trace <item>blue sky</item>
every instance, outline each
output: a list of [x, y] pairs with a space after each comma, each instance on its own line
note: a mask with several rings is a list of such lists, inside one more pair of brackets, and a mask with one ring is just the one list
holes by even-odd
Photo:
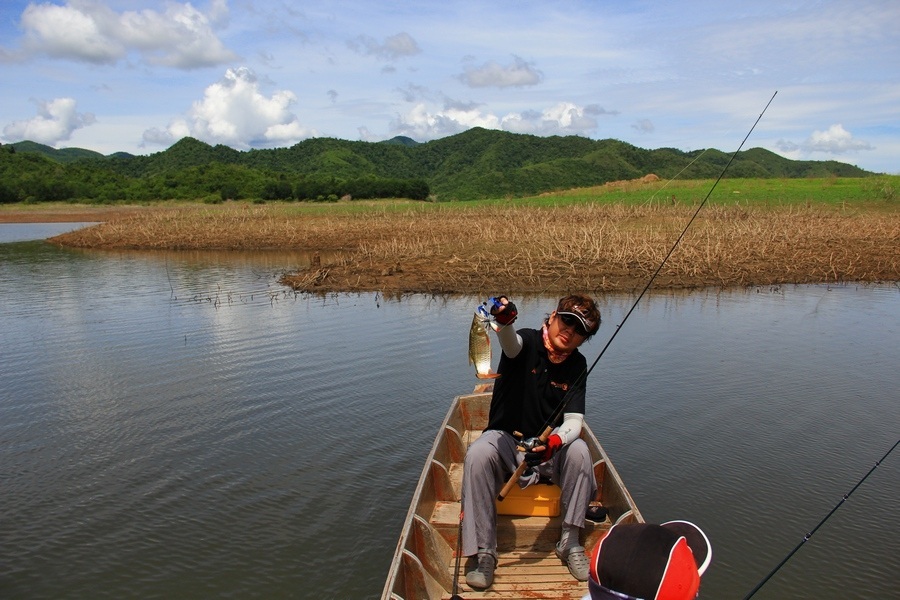
[[710, 147], [734, 151], [773, 93], [779, 93], [744, 148], [763, 147], [793, 159], [838, 160], [877, 172], [900, 173], [900, 3], [896, 0], [749, 0], [739, 3], [700, 1], [563, 0], [558, 2], [437, 2], [200, 0], [196, 2], [139, 0], [2, 0], [0, 8], [0, 142], [28, 139], [53, 146], [145, 154], [161, 151], [185, 135], [239, 149], [285, 147], [314, 136], [378, 142], [401, 134], [425, 142], [478, 126], [539, 135], [578, 135], [594, 139], [615, 138], [643, 148], [671, 147], [688, 150]]

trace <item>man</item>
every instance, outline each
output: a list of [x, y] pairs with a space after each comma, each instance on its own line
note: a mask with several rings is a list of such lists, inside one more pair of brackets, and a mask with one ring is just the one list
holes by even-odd
[[[466, 574], [467, 585], [477, 589], [491, 587], [497, 562], [495, 498], [522, 459], [539, 472], [519, 481], [523, 486], [545, 475], [560, 487], [563, 515], [562, 535], [556, 546], [556, 555], [566, 563], [571, 574], [580, 581], [588, 580], [588, 562], [580, 538], [586, 512], [596, 492], [596, 482], [587, 445], [580, 438], [585, 409], [586, 361], [578, 347], [596, 333], [602, 319], [593, 299], [582, 294], [563, 297], [540, 329], [523, 328], [516, 331], [511, 326], [517, 315], [516, 306], [503, 296], [491, 310], [496, 322], [491, 325], [496, 332], [502, 351], [492, 398], [487, 429], [468, 449], [464, 465], [462, 495], [462, 554], [471, 558], [472, 568]], [[514, 432], [537, 437], [548, 426], [554, 428], [546, 443], [533, 446], [524, 456], [516, 447], [523, 442], [514, 436]], [[566, 409], [554, 422], [549, 422], [564, 401]]]

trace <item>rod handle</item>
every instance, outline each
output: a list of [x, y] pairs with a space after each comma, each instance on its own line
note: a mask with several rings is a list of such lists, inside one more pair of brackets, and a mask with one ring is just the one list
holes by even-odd
[[518, 479], [524, 472], [528, 465], [523, 460], [501, 490], [497, 497], [497, 501], [503, 501], [517, 483]]
[[[512, 491], [513, 486], [517, 484], [518, 480], [524, 472], [527, 467], [527, 463], [523, 460], [508, 480], [497, 496], [497, 501], [503, 501], [508, 494]], [[546, 443], [549, 438], [553, 428], [548, 426], [544, 430], [539, 437], [542, 443]]]

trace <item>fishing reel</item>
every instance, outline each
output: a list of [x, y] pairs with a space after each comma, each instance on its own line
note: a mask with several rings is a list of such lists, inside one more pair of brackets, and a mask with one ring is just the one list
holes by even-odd
[[543, 446], [547, 443], [543, 441], [538, 437], [530, 437], [530, 438], [520, 441], [518, 448], [524, 452], [532, 452], [536, 447]]
[[514, 430], [513, 435], [518, 440], [517, 449], [521, 452], [532, 452], [535, 447], [542, 446], [546, 443], [536, 436], [524, 439], [524, 435], [520, 432]]

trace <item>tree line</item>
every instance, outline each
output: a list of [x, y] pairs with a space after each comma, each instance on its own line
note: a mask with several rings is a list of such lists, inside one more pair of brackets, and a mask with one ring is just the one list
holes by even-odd
[[[526, 196], [557, 190], [598, 185], [611, 181], [638, 178], [652, 172], [662, 178], [704, 179], [717, 177], [731, 156], [715, 149], [686, 152], [670, 148], [647, 150], [616, 140], [593, 140], [577, 136], [542, 137], [475, 128], [459, 134], [421, 144], [403, 136], [384, 142], [357, 142], [327, 138], [310, 138], [288, 148], [241, 151], [222, 145], [211, 146], [188, 136], [162, 152], [141, 156], [119, 153], [107, 156], [74, 147], [59, 150], [27, 141], [0, 146], [0, 203], [66, 201], [106, 203], [181, 200], [221, 201], [232, 199], [295, 201], [334, 201], [341, 198], [405, 198], [437, 201]], [[793, 161], [757, 147], [737, 154], [726, 176], [735, 178], [858, 177], [872, 174], [853, 166], [833, 161]]]

